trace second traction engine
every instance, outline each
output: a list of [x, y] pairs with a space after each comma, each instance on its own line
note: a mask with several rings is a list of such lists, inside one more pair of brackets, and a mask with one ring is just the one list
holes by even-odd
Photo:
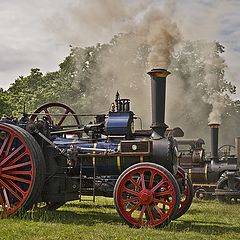
[[[130, 110], [130, 99], [121, 99], [118, 92], [110, 112], [106, 115], [96, 115], [95, 121], [83, 126], [78, 120], [78, 128], [65, 128], [61, 127], [67, 113], [74, 113], [69, 107], [58, 124], [53, 124], [47, 105], [41, 107], [28, 119], [18, 122], [4, 119], [0, 124], [0, 155], [2, 159], [0, 175], [0, 190], [2, 210], [2, 217], [6, 217], [23, 209], [27, 210], [38, 203], [44, 202], [47, 209], [56, 209], [67, 201], [79, 199], [84, 195], [92, 196], [95, 202], [95, 195], [108, 196], [113, 196], [116, 209], [119, 214], [128, 225], [136, 227], [147, 226], [159, 227], [165, 225], [184, 214], [191, 205], [193, 194], [191, 182], [183, 169], [179, 167], [177, 162], [178, 154], [177, 146], [173, 137], [165, 137], [165, 133], [168, 126], [165, 123], [165, 102], [166, 78], [169, 72], [163, 69], [153, 69], [148, 73], [151, 77], [152, 105], [152, 121], [151, 130], [134, 130], [134, 124], [135, 114]], [[44, 110], [45, 116], [39, 120], [40, 110]]]
[[220, 202], [238, 202], [240, 198], [240, 181], [239, 166], [240, 168], [239, 159], [239, 154], [232, 150], [239, 149], [240, 143], [238, 138], [235, 139], [236, 147], [232, 145], [224, 145], [218, 149], [218, 133], [220, 124], [214, 123], [209, 123], [211, 139], [211, 156], [205, 156], [205, 151], [203, 147], [204, 141], [201, 139], [178, 139], [179, 150], [183, 152], [179, 160], [180, 165], [188, 174], [192, 181], [196, 197], [202, 199], [209, 199], [216, 195]]

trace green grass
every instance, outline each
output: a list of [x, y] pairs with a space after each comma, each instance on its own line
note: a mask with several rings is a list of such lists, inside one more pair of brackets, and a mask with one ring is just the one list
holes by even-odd
[[199, 201], [195, 200], [187, 213], [180, 218], [172, 222], [166, 227], [162, 229], [134, 229], [129, 227], [121, 220], [113, 206], [113, 201], [111, 198], [97, 197], [96, 203], [88, 202], [69, 202], [55, 212], [43, 212], [39, 211], [29, 212], [22, 218], [14, 217], [7, 219], [0, 220], [0, 239], [63, 239], [138, 239], [146, 240], [151, 239], [163, 240], [174, 239], [178, 240], [185, 239], [197, 240], [206, 239], [206, 240], [213, 239], [232, 239], [230, 240], [240, 239], [240, 219], [239, 215], [240, 205], [226, 205], [221, 204], [216, 201]]

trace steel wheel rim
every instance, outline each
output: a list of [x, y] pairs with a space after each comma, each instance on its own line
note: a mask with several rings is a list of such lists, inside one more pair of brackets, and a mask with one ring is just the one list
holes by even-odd
[[34, 164], [33, 157], [31, 151], [27, 145], [25, 140], [23, 136], [18, 132], [10, 127], [5, 125], [1, 125], [0, 128], [0, 203], [2, 210], [0, 214], [1, 218], [8, 216], [16, 212], [23, 207], [28, 198], [31, 193], [35, 178], [34, 169]]
[[[185, 185], [187, 186], [185, 186], [183, 191], [181, 195], [180, 206], [179, 210], [180, 212], [182, 208], [183, 209], [188, 202], [188, 197], [190, 194], [190, 189], [188, 184]], [[185, 175], [180, 172], [176, 172], [178, 173], [176, 174], [180, 176], [180, 178], [184, 179]]]
[[[178, 218], [184, 214], [189, 208], [191, 205], [193, 198], [193, 191], [192, 184], [189, 178], [187, 176], [187, 181], [188, 182], [184, 183], [184, 188], [181, 195], [180, 201], [180, 205], [176, 215], [174, 218], [174, 219]], [[182, 179], [180, 180], [185, 181], [185, 172], [182, 168], [178, 167], [178, 170], [176, 174], [176, 177]]]
[[[175, 210], [175, 205], [177, 202], [175, 188], [173, 184], [170, 180], [166, 173], [156, 168], [148, 166], [144, 166], [144, 168], [140, 167], [135, 168], [130, 170], [122, 179], [119, 185], [116, 190], [116, 200], [119, 212], [126, 221], [131, 225], [136, 227], [147, 226], [154, 227], [159, 226], [170, 220], [170, 215], [171, 217]], [[158, 178], [161, 181], [157, 181]]]

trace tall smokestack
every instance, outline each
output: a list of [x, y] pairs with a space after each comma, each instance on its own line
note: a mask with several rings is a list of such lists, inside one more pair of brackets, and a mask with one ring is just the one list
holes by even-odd
[[151, 76], [151, 85], [152, 105], [152, 123], [151, 128], [153, 129], [153, 133], [152, 138], [157, 137], [156, 134], [161, 136], [162, 137], [163, 137], [165, 132], [168, 127], [165, 123], [165, 105], [166, 85], [166, 77], [171, 73], [164, 69], [152, 69], [151, 71], [147, 73]]
[[209, 123], [208, 125], [210, 126], [211, 130], [211, 157], [213, 161], [218, 162], [219, 158], [218, 160], [218, 133], [220, 124], [216, 123]]

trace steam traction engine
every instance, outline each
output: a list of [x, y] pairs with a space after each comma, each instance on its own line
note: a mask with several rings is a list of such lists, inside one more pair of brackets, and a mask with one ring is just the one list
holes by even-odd
[[[157, 227], [162, 226], [179, 217], [187, 211], [191, 204], [193, 195], [191, 182], [183, 170], [178, 166], [177, 161], [178, 150], [175, 141], [172, 137], [164, 137], [167, 126], [164, 122], [166, 77], [170, 73], [162, 69], [153, 69], [148, 73], [151, 77], [152, 93], [152, 131], [133, 131], [134, 114], [130, 109], [130, 99], [123, 99], [117, 94], [115, 102], [107, 116], [103, 115], [97, 115], [94, 122], [83, 126], [74, 114], [73, 110], [66, 106], [58, 103], [43, 105], [28, 119], [26, 114], [21, 120], [17, 121], [5, 118], [0, 124], [0, 195], [1, 217], [6, 217], [21, 211], [26, 211], [38, 203], [45, 203], [45, 208], [56, 209], [67, 201], [79, 199], [83, 195], [92, 195], [94, 200], [96, 195], [107, 196], [113, 196], [116, 209], [125, 222], [133, 227], [150, 226]], [[49, 108], [56, 105], [65, 108], [65, 112], [59, 122], [54, 124], [50, 113]], [[62, 126], [67, 114], [73, 114], [77, 122], [77, 128], [70, 128], [73, 126]], [[39, 119], [43, 110], [43, 118]]]
[[[240, 151], [240, 138], [235, 139], [236, 146], [230, 145], [224, 145], [218, 149], [218, 138], [219, 124], [215, 123], [209, 124], [211, 132], [211, 156], [205, 156], [205, 152], [203, 148], [204, 141], [201, 139], [179, 139], [178, 142], [179, 149], [182, 153], [179, 162], [180, 166], [188, 173], [193, 183], [195, 196], [200, 199], [208, 199], [215, 195], [220, 202], [239, 202], [240, 198], [240, 174], [239, 169]], [[189, 149], [185, 149], [187, 145]]]

